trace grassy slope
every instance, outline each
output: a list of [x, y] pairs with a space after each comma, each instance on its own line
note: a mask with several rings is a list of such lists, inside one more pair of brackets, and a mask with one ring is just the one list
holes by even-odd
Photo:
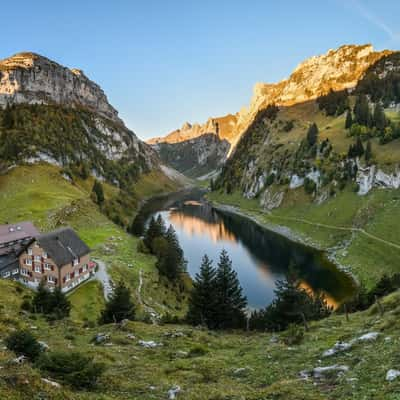
[[[184, 326], [157, 326], [136, 322], [129, 323], [122, 329], [111, 325], [94, 328], [85, 328], [83, 324], [70, 319], [50, 325], [40, 317], [16, 313], [23, 296], [29, 294], [28, 290], [8, 281], [0, 280], [0, 340], [16, 327], [31, 329], [38, 339], [45, 341], [53, 349], [68, 351], [82, 351], [93, 356], [108, 367], [94, 392], [76, 392], [66, 387], [55, 389], [41, 381], [39, 373], [28, 363], [18, 367], [8, 362], [15, 356], [6, 350], [0, 349], [0, 399], [35, 399], [40, 392], [41, 398], [52, 399], [90, 400], [127, 399], [166, 399], [168, 390], [174, 385], [179, 385], [183, 392], [177, 397], [189, 400], [212, 399], [216, 400], [263, 399], [275, 400], [324, 399], [357, 399], [396, 400], [400, 389], [400, 380], [389, 383], [384, 380], [388, 369], [399, 367], [398, 345], [400, 341], [400, 323], [398, 317], [400, 310], [400, 292], [393, 294], [384, 300], [385, 314], [379, 317], [376, 306], [365, 312], [350, 315], [350, 321], [346, 323], [345, 316], [334, 316], [310, 325], [310, 331], [306, 333], [304, 341], [299, 345], [287, 347], [281, 339], [276, 343], [271, 342], [272, 334], [215, 333]], [[333, 364], [349, 365], [350, 371], [340, 378], [332, 377], [316, 385], [312, 380], [299, 380], [299, 371]], [[377, 342], [354, 345], [353, 350], [328, 358], [322, 358], [321, 354], [338, 340], [349, 340], [371, 331], [381, 331]], [[93, 346], [90, 342], [94, 335], [100, 331], [111, 334], [111, 346]], [[162, 347], [147, 350], [138, 345], [138, 340], [153, 340], [164, 343]], [[180, 331], [182, 336], [170, 339], [165, 333]], [[241, 375], [233, 372], [238, 368], [247, 368]], [[127, 334], [134, 334], [136, 339], [128, 339]], [[191, 352], [185, 357], [179, 351]]]
[[[397, 222], [400, 216], [399, 200], [400, 190], [374, 190], [366, 196], [361, 197], [352, 192], [349, 188], [320, 205], [315, 204], [302, 188], [294, 190], [286, 190], [285, 197], [282, 206], [269, 214], [262, 212], [257, 199], [246, 200], [238, 193], [229, 196], [219, 193], [211, 193], [209, 198], [219, 202], [236, 206], [258, 218], [261, 222], [286, 226], [306, 241], [325, 249], [340, 247], [336, 254], [338, 261], [349, 268], [355, 275], [368, 286], [372, 286], [384, 272], [391, 273], [400, 271], [400, 249], [372, 239], [361, 233], [335, 229], [329, 229], [298, 221], [302, 219], [315, 223], [351, 228], [360, 228], [371, 234], [400, 246], [400, 227]], [[268, 148], [273, 144], [282, 144], [280, 151], [287, 148], [292, 154], [304, 137], [311, 122], [316, 122], [320, 132], [320, 141], [328, 137], [336, 153], [347, 153], [349, 145], [354, 142], [354, 138], [347, 137], [347, 133], [344, 128], [345, 116], [329, 117], [319, 110], [315, 102], [309, 102], [282, 109], [278, 115], [278, 121], [294, 120], [294, 128], [289, 132], [283, 132], [281, 128], [283, 124], [276, 124], [270, 128], [270, 140], [265, 148], [261, 146], [259, 152], [260, 158], [265, 160], [269, 157]], [[372, 139], [372, 147], [374, 162], [384, 170], [400, 160], [400, 138], [385, 145], [380, 145], [376, 139]], [[397, 112], [387, 111], [388, 116], [394, 121], [398, 121], [400, 116]]]
[[[303, 200], [304, 191], [302, 188], [288, 193], [293, 198], [287, 200], [287, 206], [275, 210], [269, 214], [261, 211], [256, 200], [245, 200], [239, 194], [228, 196], [213, 192], [209, 195], [210, 199], [221, 203], [233, 205], [255, 217], [261, 222], [267, 224], [286, 226], [305, 241], [324, 249], [337, 248], [335, 252], [339, 262], [349, 268], [357, 278], [370, 287], [375, 283], [384, 272], [391, 274], [399, 271], [400, 253], [399, 249], [368, 237], [361, 232], [329, 228], [313, 225], [313, 223], [330, 225], [334, 227], [357, 228], [363, 229], [368, 233], [400, 246], [400, 227], [398, 223], [400, 216], [400, 190], [374, 190], [366, 196], [361, 197], [350, 191], [345, 191], [325, 202], [320, 205]], [[305, 220], [311, 223], [305, 223], [298, 220]]]
[[[122, 279], [130, 286], [135, 294], [139, 281], [139, 269], [143, 271], [144, 282], [143, 295], [153, 308], [161, 312], [166, 310], [164, 303], [169, 305], [172, 312], [179, 314], [184, 312], [176, 298], [175, 292], [162, 285], [158, 288], [159, 281], [154, 258], [137, 252], [138, 239], [128, 234], [122, 229], [108, 220], [90, 200], [90, 190], [92, 186], [90, 180], [73, 185], [62, 177], [58, 168], [44, 164], [31, 166], [21, 166], [0, 177], [0, 223], [32, 220], [41, 231], [48, 231], [58, 226], [67, 225], [72, 226], [93, 250], [92, 255], [105, 261], [110, 268], [109, 272], [115, 281]], [[153, 173], [137, 183], [136, 193], [142, 198], [168, 189], [173, 191], [173, 184], [160, 174]], [[86, 288], [84, 284], [73, 297], [80, 305], [93, 313], [85, 317], [92, 321], [97, 318], [98, 307], [93, 307], [93, 299], [97, 298], [98, 290], [93, 284]], [[109, 186], [105, 186], [106, 194], [116, 190]], [[84, 313], [80, 312], [74, 315], [82, 317]], [[88, 299], [86, 304], [82, 304], [84, 298]]]

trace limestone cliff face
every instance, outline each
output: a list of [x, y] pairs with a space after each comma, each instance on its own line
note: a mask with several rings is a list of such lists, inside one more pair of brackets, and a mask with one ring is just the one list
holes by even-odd
[[55, 103], [63, 105], [84, 106], [99, 115], [118, 123], [122, 123], [118, 116], [118, 112], [110, 105], [104, 92], [98, 85], [86, 77], [80, 69], [69, 69], [45, 57], [32, 53], [20, 53], [0, 61], [0, 106], [4, 107], [7, 103], [18, 104], [22, 103], [37, 104]]
[[311, 57], [298, 65], [288, 79], [273, 84], [257, 83], [254, 88], [250, 106], [241, 110], [238, 114], [235, 139], [231, 144], [233, 148], [245, 130], [254, 119], [260, 110], [273, 103], [279, 106], [288, 106], [316, 99], [332, 90], [337, 91], [354, 88], [370, 66], [386, 55], [393, 53], [387, 50], [376, 53], [371, 45], [344, 45], [335, 50], [330, 50], [325, 54]]
[[147, 143], [150, 144], [167, 143], [172, 144], [193, 139], [206, 134], [218, 134], [219, 138], [223, 140], [227, 140], [229, 143], [235, 136], [235, 130], [237, 122], [237, 115], [228, 114], [228, 115], [222, 117], [210, 118], [203, 124], [194, 123], [193, 125], [186, 121], [181, 128], [174, 131], [163, 137], [158, 137], [148, 140]]
[[298, 65], [289, 78], [276, 83], [256, 83], [250, 105], [241, 109], [237, 114], [219, 118], [210, 119], [203, 125], [191, 125], [187, 123], [181, 128], [162, 138], [153, 139], [148, 143], [175, 143], [194, 138], [210, 132], [215, 132], [212, 121], [221, 121], [220, 126], [220, 137], [229, 141], [231, 145], [231, 151], [234, 149], [240, 138], [259, 112], [269, 104], [275, 103], [280, 106], [288, 106], [312, 100], [327, 93], [331, 90], [337, 91], [354, 88], [367, 69], [381, 58], [392, 51], [375, 52], [371, 45], [345, 45], [335, 50], [330, 50], [322, 55], [311, 57]]

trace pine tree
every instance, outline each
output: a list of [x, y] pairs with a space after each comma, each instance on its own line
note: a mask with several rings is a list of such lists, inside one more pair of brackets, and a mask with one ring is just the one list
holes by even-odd
[[353, 123], [352, 113], [351, 110], [348, 110], [346, 116], [345, 125], [345, 129], [350, 129]]
[[188, 322], [194, 325], [205, 325], [212, 329], [213, 326], [213, 320], [218, 306], [215, 301], [216, 295], [216, 284], [215, 280], [216, 276], [216, 271], [207, 255], [204, 255], [199, 272], [195, 277], [193, 288], [189, 302], [189, 309], [187, 315]]
[[32, 306], [33, 312], [47, 314], [51, 308], [51, 304], [52, 300], [51, 297], [51, 293], [48, 288], [47, 288], [45, 283], [45, 279], [42, 279], [38, 286], [37, 290], [33, 298], [32, 302]]
[[153, 240], [159, 237], [161, 237], [165, 235], [165, 223], [160, 213], [157, 218], [157, 220], [153, 215], [151, 218], [147, 229], [145, 233], [144, 242], [148, 249], [153, 253], [154, 253], [153, 246]]
[[356, 142], [354, 150], [356, 156], [361, 157], [364, 153], [364, 148], [360, 137], [358, 136], [356, 140]]
[[95, 180], [92, 190], [92, 193], [94, 193], [96, 202], [98, 205], [102, 205], [103, 204], [105, 199], [104, 197], [104, 193], [102, 185], [98, 180]]
[[387, 119], [385, 115], [384, 111], [382, 107], [378, 102], [375, 106], [374, 110], [373, 117], [374, 126], [382, 133], [387, 125]]
[[367, 97], [364, 95], [359, 95], [361, 96], [357, 97], [356, 102], [354, 108], [354, 117], [356, 122], [361, 125], [368, 126], [370, 127], [371, 125], [372, 120]]
[[185, 269], [186, 263], [184, 259], [184, 254], [182, 248], [181, 248], [174, 228], [170, 225], [164, 237], [166, 239], [167, 245], [166, 252], [159, 257], [156, 265], [158, 269], [161, 274], [166, 276], [169, 280], [176, 280]]
[[71, 303], [70, 302], [66, 296], [61, 290], [62, 289], [58, 287], [57, 286], [51, 294], [50, 305], [51, 303], [51, 312], [57, 319], [61, 319], [66, 317], [69, 316], [71, 307]]
[[226, 250], [222, 250], [219, 261], [215, 279], [216, 283], [216, 303], [218, 306], [213, 322], [214, 327], [219, 329], [242, 328], [244, 327], [246, 318], [245, 309], [247, 305], [247, 301], [246, 297], [242, 295], [242, 289], [238, 280], [237, 273], [233, 270], [231, 261]]
[[365, 160], [367, 163], [371, 160], [372, 156], [372, 146], [370, 141], [368, 141], [367, 144], [365, 151], [364, 158], [365, 156]]
[[4, 110], [3, 114], [2, 125], [4, 129], [9, 130], [14, 128], [15, 122], [13, 112], [13, 108], [8, 104], [7, 104]]
[[310, 125], [310, 126], [307, 133], [307, 140], [309, 147], [315, 146], [313, 145], [316, 144], [318, 137], [319, 131], [317, 126], [316, 123], [314, 123]]
[[119, 322], [124, 319], [133, 320], [135, 316], [135, 308], [131, 298], [130, 290], [125, 286], [123, 282], [120, 282], [114, 289], [107, 302], [105, 308], [102, 312], [100, 319], [100, 322], [106, 324], [106, 323]]

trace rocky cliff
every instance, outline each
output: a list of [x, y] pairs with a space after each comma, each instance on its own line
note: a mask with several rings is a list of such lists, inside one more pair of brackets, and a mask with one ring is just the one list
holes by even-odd
[[288, 106], [313, 100], [328, 93], [330, 90], [339, 91], [346, 89], [353, 89], [369, 67], [386, 55], [390, 54], [390, 51], [375, 52], [371, 45], [345, 45], [335, 50], [330, 50], [325, 54], [312, 57], [299, 64], [288, 78], [276, 83], [257, 83], [254, 88], [252, 98], [249, 106], [243, 108], [236, 114], [218, 118], [210, 118], [204, 125], [185, 123], [182, 128], [172, 132], [166, 136], [152, 139], [147, 143], [177, 143], [198, 137], [207, 133], [216, 133], [216, 122], [220, 128], [219, 134], [222, 139], [226, 139], [231, 145], [228, 155], [233, 151], [241, 137], [254, 120], [258, 114], [262, 110], [269, 104], [275, 104], [281, 106]]
[[69, 69], [45, 57], [32, 53], [20, 53], [0, 62], [0, 120], [4, 121], [0, 129], [0, 156], [2, 167], [20, 162], [33, 162], [44, 161], [69, 169], [84, 169], [89, 171], [100, 179], [105, 179], [120, 186], [124, 186], [137, 179], [143, 173], [159, 167], [159, 160], [155, 151], [149, 146], [138, 139], [134, 133], [127, 128], [118, 116], [118, 112], [110, 105], [105, 94], [100, 86], [90, 80], [78, 69]]
[[213, 133], [209, 133], [187, 140], [175, 143], [159, 143], [152, 145], [157, 152], [164, 163], [171, 166], [188, 177], [196, 178], [207, 177], [207, 175], [212, 174], [219, 170], [222, 166], [226, 159], [230, 146], [229, 142], [225, 139], [221, 139]]
[[122, 123], [118, 116], [118, 112], [110, 105], [104, 92], [98, 85], [85, 76], [82, 70], [67, 68], [47, 58], [34, 53], [24, 52], [0, 61], [0, 106], [4, 106], [9, 103], [16, 104], [45, 104], [52, 103], [73, 106], [83, 106], [112, 121]]

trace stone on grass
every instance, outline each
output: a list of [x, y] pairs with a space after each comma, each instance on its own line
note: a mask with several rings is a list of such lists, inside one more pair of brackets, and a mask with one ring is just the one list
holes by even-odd
[[391, 369], [387, 372], [386, 376], [386, 380], [388, 381], [392, 381], [396, 379], [400, 376], [400, 372], [399, 370]]
[[18, 357], [13, 359], [12, 362], [12, 363], [17, 364], [23, 364], [26, 360], [27, 359], [26, 356], [22, 355]]
[[109, 340], [110, 339], [110, 335], [103, 333], [97, 333], [95, 337], [93, 338], [92, 342], [93, 342], [98, 345], [99, 344], [101, 344]]
[[325, 357], [333, 356], [334, 355], [351, 349], [352, 345], [351, 343], [343, 342], [338, 341], [332, 348], [331, 348], [323, 352], [322, 356]]
[[304, 370], [299, 373], [300, 377], [303, 379], [307, 379], [311, 377], [320, 380], [327, 378], [333, 374], [331, 373], [336, 373], [338, 377], [339, 376], [349, 371], [349, 367], [345, 365], [340, 365], [334, 364], [334, 365], [322, 367], [317, 367], [311, 370]]
[[42, 351], [46, 351], [50, 349], [49, 348], [48, 344], [43, 341], [38, 341], [39, 344], [42, 350]]
[[253, 369], [247, 366], [245, 367], [238, 368], [233, 371], [233, 375], [238, 376], [245, 376], [249, 374]]
[[44, 378], [41, 378], [41, 382], [42, 381], [47, 384], [56, 388], [61, 388], [61, 385], [57, 382]]
[[378, 338], [379, 334], [379, 332], [370, 332], [361, 336], [356, 340], [362, 342], [369, 341], [374, 341]]
[[169, 389], [167, 393], [168, 395], [168, 399], [171, 400], [172, 400], [176, 399], [178, 394], [181, 390], [180, 386], [176, 385]]
[[154, 348], [162, 346], [162, 343], [158, 343], [154, 341], [149, 341], [139, 340], [138, 344], [143, 347], [148, 348]]

